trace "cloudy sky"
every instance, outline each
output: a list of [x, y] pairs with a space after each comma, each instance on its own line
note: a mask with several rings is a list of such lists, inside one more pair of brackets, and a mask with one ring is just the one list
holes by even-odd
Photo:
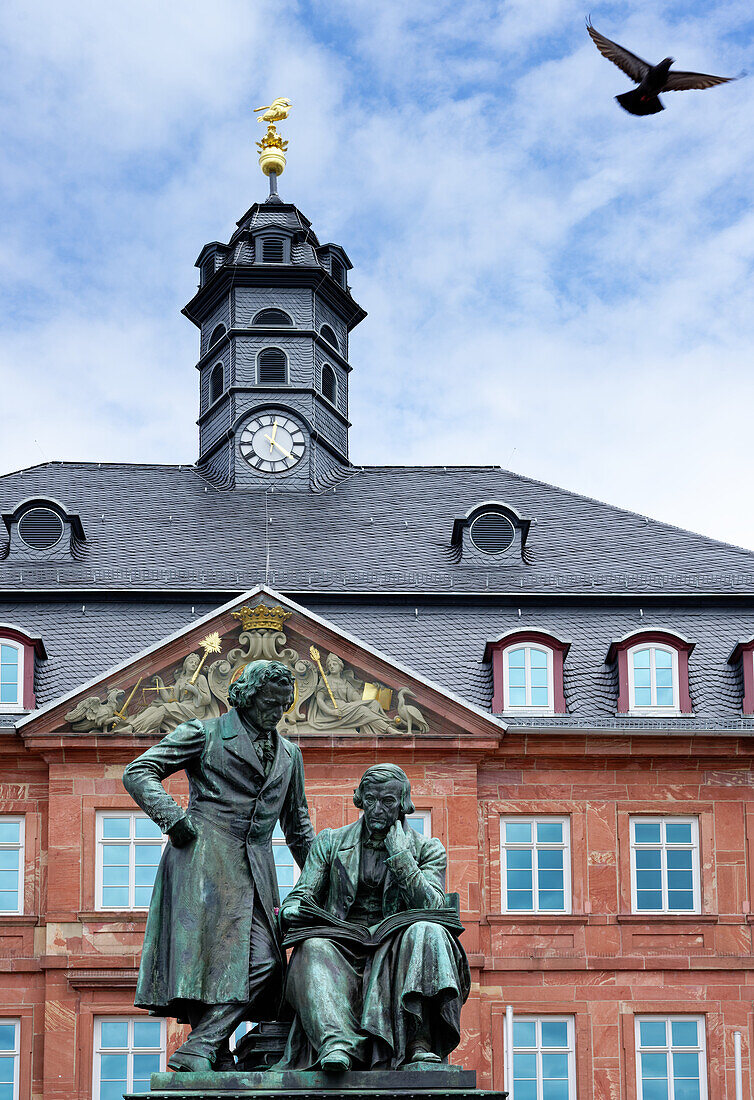
[[[284, 94], [296, 105], [284, 132], [291, 144], [281, 194], [302, 207], [321, 239], [342, 242], [354, 263], [352, 292], [370, 314], [352, 338], [352, 459], [358, 463], [495, 464], [753, 548], [754, 259], [754, 77], [710, 91], [668, 94], [665, 113], [642, 120], [625, 114], [611, 98], [631, 85], [597, 52], [584, 31], [585, 8], [574, 0], [379, 0], [110, 0], [6, 0], [0, 8], [0, 270], [0, 473], [51, 459], [191, 463], [196, 457], [197, 334], [179, 312], [196, 288], [195, 260], [204, 242], [227, 238], [244, 209], [267, 193], [253, 144], [261, 130], [251, 109]], [[754, 19], [750, 0], [591, 0], [596, 28], [652, 61], [672, 53], [681, 67], [732, 75], [754, 67]]]

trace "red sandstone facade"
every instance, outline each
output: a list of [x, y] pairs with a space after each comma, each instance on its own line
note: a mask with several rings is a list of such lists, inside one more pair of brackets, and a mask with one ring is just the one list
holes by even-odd
[[[357, 818], [350, 794], [365, 767], [388, 758], [408, 771], [417, 809], [431, 811], [432, 831], [449, 850], [448, 889], [459, 891], [474, 985], [463, 1015], [463, 1042], [452, 1060], [477, 1069], [479, 1087], [504, 1087], [504, 1017], [507, 1004], [518, 1014], [572, 1016], [575, 1030], [576, 1095], [582, 1100], [636, 1100], [634, 1017], [643, 1014], [692, 1014], [704, 1017], [709, 1098], [734, 1098], [734, 1031], [742, 1033], [744, 1097], [749, 1097], [754, 985], [754, 806], [750, 751], [744, 736], [585, 734], [509, 730], [417, 679], [411, 685], [430, 723], [430, 734], [367, 739], [301, 738], [314, 830], [342, 825]], [[0, 1014], [21, 1020], [19, 1098], [90, 1100], [93, 1094], [94, 1019], [106, 1015], [134, 1016], [133, 999], [145, 913], [97, 911], [95, 895], [95, 812], [134, 808], [121, 783], [122, 768], [150, 742], [116, 735], [74, 734], [60, 730], [60, 708], [53, 709], [1, 740], [0, 813], [25, 817], [25, 894], [23, 915], [0, 917]], [[506, 915], [502, 913], [500, 819], [504, 815], [556, 815], [570, 819], [572, 903], [569, 915]], [[692, 916], [632, 915], [629, 822], [631, 815], [677, 815], [699, 819], [701, 912]], [[390, 664], [334, 633], [300, 620], [297, 630], [388, 684], [398, 675]], [[194, 647], [199, 634], [190, 632], [127, 670], [129, 676], [160, 667]], [[168, 1022], [168, 1052], [179, 1044], [184, 1029]], [[170, 790], [185, 800], [185, 783], [175, 780]]]

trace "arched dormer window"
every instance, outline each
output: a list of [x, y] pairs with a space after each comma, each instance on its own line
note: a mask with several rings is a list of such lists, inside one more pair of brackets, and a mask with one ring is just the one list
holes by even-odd
[[41, 638], [28, 634], [23, 630], [9, 624], [0, 623], [0, 712], [13, 713], [34, 709], [36, 702], [34, 694], [34, 679], [35, 655], [44, 658], [46, 654]]
[[258, 360], [257, 380], [259, 385], [274, 385], [285, 384], [287, 380], [287, 361], [284, 352], [278, 348], [267, 348], [259, 353]]
[[644, 715], [671, 716], [692, 713], [688, 674], [689, 655], [695, 646], [681, 635], [665, 630], [646, 630], [634, 632], [611, 644], [607, 658], [608, 663], [617, 661], [619, 686], [618, 713], [640, 716]]
[[323, 324], [320, 329], [320, 334], [323, 340], [324, 340], [331, 346], [337, 350], [339, 350], [339, 346], [337, 338], [333, 329], [328, 324]]
[[262, 263], [283, 263], [285, 258], [285, 243], [283, 238], [279, 237], [265, 237], [260, 240], [261, 246], [261, 259]]
[[334, 405], [336, 404], [337, 394], [337, 382], [335, 372], [329, 364], [324, 364], [322, 368], [321, 381], [321, 387], [323, 396]]
[[252, 325], [281, 327], [279, 326], [292, 326], [292, 320], [290, 316], [282, 310], [277, 308], [269, 308], [259, 311], [253, 318]]
[[224, 391], [224, 368], [222, 362], [218, 362], [213, 366], [210, 377], [210, 384], [209, 401], [210, 405], [217, 401]]
[[494, 713], [544, 715], [566, 713], [564, 689], [564, 660], [571, 644], [546, 631], [517, 629], [504, 634], [488, 642], [485, 651], [485, 660], [492, 660], [493, 682], [492, 709]]
[[200, 273], [200, 280], [201, 286], [207, 285], [214, 275], [215, 271], [215, 261], [214, 254], [212, 254], [201, 264]]
[[226, 333], [226, 327], [223, 323], [219, 324], [213, 329], [208, 346], [208, 349], [214, 347], [222, 338]]

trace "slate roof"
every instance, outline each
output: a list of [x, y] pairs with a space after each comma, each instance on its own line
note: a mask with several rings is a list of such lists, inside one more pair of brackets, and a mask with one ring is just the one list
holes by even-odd
[[[483, 660], [486, 641], [514, 627], [545, 629], [573, 640], [564, 666], [568, 718], [508, 719], [510, 727], [524, 725], [599, 728], [703, 730], [753, 729], [754, 720], [741, 718], [740, 669], [727, 663], [736, 640], [751, 635], [754, 622], [754, 601], [711, 602], [711, 606], [680, 606], [676, 599], [641, 608], [635, 601], [577, 599], [566, 605], [540, 601], [519, 607], [511, 598], [388, 598], [384, 599], [332, 596], [298, 596], [299, 601], [319, 616], [479, 707], [491, 705], [491, 668]], [[49, 659], [39, 662], [36, 679], [38, 705], [43, 706], [215, 609], [225, 598], [207, 595], [201, 601], [154, 594], [129, 598], [92, 596], [83, 604], [81, 598], [49, 596], [34, 601], [0, 596], [0, 621], [12, 622], [44, 637]], [[604, 664], [610, 641], [639, 627], [671, 627], [696, 643], [690, 658], [690, 685], [694, 716], [675, 719], [616, 718], [617, 686], [615, 667]], [[2, 715], [0, 724], [12, 724], [12, 716]]]
[[[76, 560], [17, 560], [0, 542], [0, 589], [188, 590], [243, 591], [262, 581], [284, 592], [467, 593], [480, 592], [565, 593], [754, 593], [754, 553], [641, 516], [496, 467], [357, 467], [337, 485], [322, 491], [219, 490], [193, 467], [83, 463], [47, 463], [0, 477], [0, 513], [11, 513], [19, 502], [32, 496], [54, 497], [80, 516], [87, 540], [76, 548]], [[473, 561], [450, 542], [454, 520], [481, 502], [499, 500], [532, 520], [524, 553]]]

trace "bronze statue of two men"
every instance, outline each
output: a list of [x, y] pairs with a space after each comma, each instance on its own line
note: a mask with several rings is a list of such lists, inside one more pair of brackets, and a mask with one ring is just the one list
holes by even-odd
[[[459, 1044], [461, 1006], [469, 992], [468, 963], [457, 938], [462, 928], [445, 895], [446, 854], [439, 841], [418, 835], [404, 820], [413, 811], [408, 778], [397, 765], [383, 764], [367, 769], [353, 797], [363, 816], [356, 823], [314, 836], [305, 795], [303, 762], [299, 748], [277, 732], [278, 723], [293, 701], [293, 678], [285, 664], [260, 660], [249, 664], [228, 692], [232, 710], [220, 717], [188, 721], [126, 767], [123, 782], [133, 798], [169, 837], [156, 878], [147, 923], [135, 1004], [153, 1013], [189, 1023], [192, 1031], [167, 1064], [178, 1072], [234, 1069], [229, 1041], [239, 1022], [279, 1020], [295, 1013], [280, 1068], [319, 1069], [336, 1074], [352, 1068], [398, 1068], [422, 1061], [441, 1061]], [[280, 907], [271, 837], [278, 820], [293, 856], [303, 870], [297, 884]], [[162, 780], [182, 769], [188, 774], [190, 798], [185, 812], [165, 790]], [[285, 946], [295, 944], [289, 965]]]

